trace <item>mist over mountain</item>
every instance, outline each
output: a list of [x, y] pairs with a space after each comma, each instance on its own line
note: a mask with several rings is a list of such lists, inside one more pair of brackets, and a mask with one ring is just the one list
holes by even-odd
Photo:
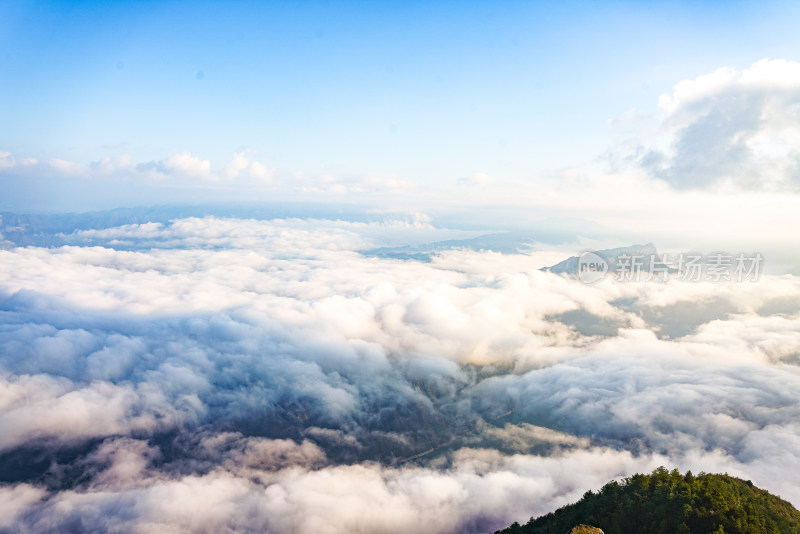
[[159, 208], [143, 215], [127, 211], [73, 216], [3, 216], [4, 247], [0, 252], [0, 392], [0, 487], [3, 531], [132, 530], [143, 524], [188, 531], [225, 530], [368, 532], [486, 532], [554, 510], [609, 480], [666, 464], [683, 469], [724, 471], [745, 477], [795, 503], [800, 498], [792, 475], [800, 460], [792, 443], [797, 439], [800, 330], [800, 286], [794, 278], [766, 276], [752, 283], [622, 283], [611, 278], [591, 285], [541, 269], [562, 253], [538, 249], [499, 251], [467, 246], [442, 247], [423, 260], [376, 255], [374, 250], [400, 243], [478, 243], [463, 230], [442, 228], [404, 215], [371, 219], [279, 218], [184, 217]]

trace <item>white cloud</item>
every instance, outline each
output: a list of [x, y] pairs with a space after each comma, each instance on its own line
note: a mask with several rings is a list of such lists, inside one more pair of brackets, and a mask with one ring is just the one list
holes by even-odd
[[241, 177], [267, 183], [272, 179], [273, 171], [258, 161], [252, 161], [252, 155], [247, 151], [234, 153], [232, 160], [226, 165], [221, 174], [224, 177], [231, 180]]
[[19, 484], [12, 486], [0, 486], [0, 528], [6, 529], [12, 527], [16, 522], [19, 516], [35, 504], [46, 496], [47, 492], [40, 488], [27, 484]]
[[38, 161], [34, 158], [22, 158], [18, 159], [14, 157], [14, 155], [6, 151], [0, 151], [0, 169], [11, 169], [19, 167], [28, 167], [37, 165]]
[[678, 83], [671, 94], [662, 96], [659, 105], [666, 113], [653, 145], [639, 145], [637, 157], [640, 165], [653, 175], [680, 189], [715, 187], [799, 191], [800, 187], [800, 152], [796, 142], [800, 137], [800, 119], [796, 99], [797, 92], [800, 88], [800, 64], [790, 61], [764, 59], [741, 71], [729, 68], [722, 68], [710, 74]]
[[[27, 508], [25, 519], [13, 525], [45, 532], [56, 531], [72, 521], [80, 520], [86, 529], [133, 530], [140, 532], [174, 532], [258, 530], [264, 532], [384, 533], [417, 532], [426, 533], [485, 532], [505, 525], [509, 516], [519, 521], [579, 497], [587, 487], [598, 488], [610, 478], [655, 467], [661, 459], [650, 457], [634, 457], [629, 453], [597, 449], [579, 451], [555, 458], [501, 455], [487, 450], [462, 450], [457, 453], [454, 467], [447, 471], [416, 468], [391, 469], [369, 464], [330, 467], [316, 470], [290, 468], [275, 472], [244, 468], [235, 474], [220, 468], [203, 475], [165, 477], [152, 472], [131, 482], [119, 475], [122, 461], [118, 459], [85, 490], [62, 492], [40, 503], [41, 492], [16, 498]], [[129, 445], [127, 463], [145, 449]], [[22, 495], [25, 485], [12, 490]]]
[[0, 152], [0, 173], [11, 176], [65, 179], [76, 177], [115, 182], [128, 180], [185, 181], [193, 182], [204, 181], [237, 180], [241, 182], [254, 181], [262, 184], [269, 183], [274, 172], [261, 162], [253, 159], [249, 151], [234, 153], [232, 160], [219, 170], [213, 168], [210, 160], [195, 156], [185, 150], [163, 159], [136, 163], [127, 155], [108, 157], [85, 164], [57, 158], [40, 161], [34, 158], [19, 158], [8, 152]]
[[211, 171], [210, 161], [201, 159], [193, 156], [186, 152], [178, 154], [174, 154], [160, 164], [166, 171], [174, 171], [180, 174], [191, 176], [205, 177], [209, 175]]

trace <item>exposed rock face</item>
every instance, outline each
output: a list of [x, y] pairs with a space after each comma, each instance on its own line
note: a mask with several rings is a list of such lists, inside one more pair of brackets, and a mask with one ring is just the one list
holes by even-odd
[[569, 534], [604, 534], [604, 532], [599, 528], [591, 526], [581, 524], [574, 527], [570, 530]]

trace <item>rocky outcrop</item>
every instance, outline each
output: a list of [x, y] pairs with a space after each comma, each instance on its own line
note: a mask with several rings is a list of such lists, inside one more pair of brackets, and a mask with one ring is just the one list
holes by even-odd
[[604, 534], [604, 532], [599, 528], [582, 524], [574, 527], [570, 530], [568, 534]]

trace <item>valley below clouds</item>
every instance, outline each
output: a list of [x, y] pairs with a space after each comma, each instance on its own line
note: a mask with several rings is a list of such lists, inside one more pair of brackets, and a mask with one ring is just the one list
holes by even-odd
[[507, 252], [452, 246], [420, 259], [371, 254], [373, 249], [470, 237], [464, 233], [437, 228], [424, 219], [355, 221], [305, 218], [255, 219], [220, 217], [184, 218], [82, 229], [55, 236], [52, 246], [6, 242], [0, 253], [0, 441], [0, 532], [416, 532], [425, 533], [488, 532], [572, 502], [610, 480], [662, 466], [738, 475], [800, 506], [796, 475], [800, 470], [800, 283], [794, 275], [762, 274], [757, 282], [622, 282], [609, 278], [591, 285], [541, 269], [572, 255], [554, 247]]

